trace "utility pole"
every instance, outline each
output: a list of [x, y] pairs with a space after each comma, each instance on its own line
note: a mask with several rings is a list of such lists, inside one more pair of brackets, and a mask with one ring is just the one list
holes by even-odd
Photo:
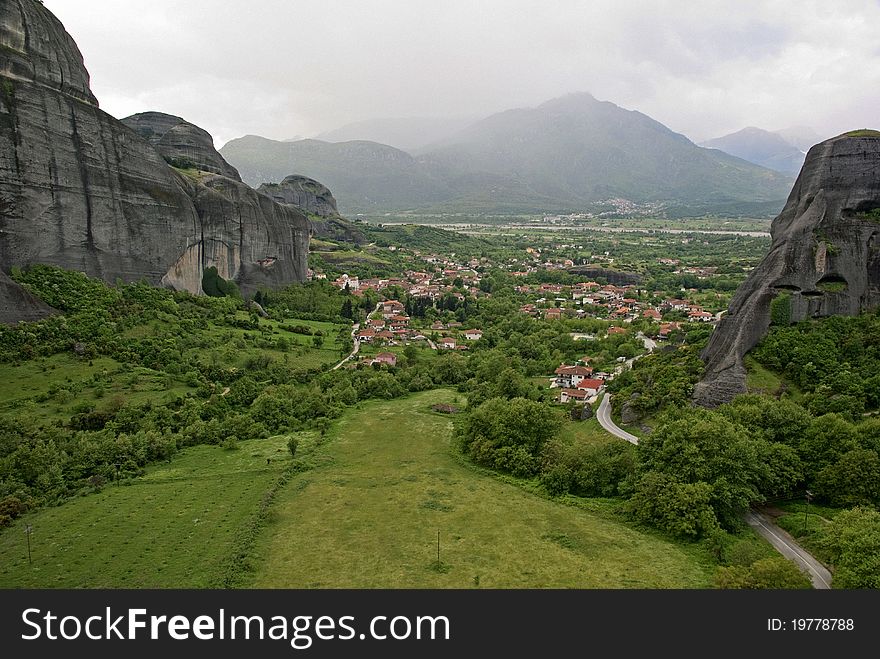
[[27, 544], [28, 556], [29, 564], [33, 565], [32, 564], [31, 548], [30, 537], [32, 533], [32, 527], [30, 524], [26, 524], [25, 531], [27, 540]]
[[811, 500], [813, 496], [809, 490], [805, 490], [805, 496], [804, 517], [804, 521], [803, 530], [805, 534], [807, 530], [807, 525], [808, 507]]

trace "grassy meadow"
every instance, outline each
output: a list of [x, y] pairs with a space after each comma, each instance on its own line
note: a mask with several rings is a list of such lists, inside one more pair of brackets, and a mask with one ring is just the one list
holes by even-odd
[[[151, 466], [144, 477], [105, 486], [100, 492], [73, 499], [60, 506], [44, 508], [27, 515], [0, 532], [0, 588], [202, 588], [220, 585], [236, 567], [230, 562], [265, 495], [291, 462], [284, 436], [269, 439], [241, 441], [237, 450], [226, 450], [218, 446], [194, 446], [181, 451], [170, 463]], [[28, 564], [25, 524], [32, 525], [31, 548], [32, 564]]]
[[[547, 500], [515, 482], [480, 471], [458, 459], [451, 446], [452, 418], [430, 411], [433, 403], [455, 401], [455, 393], [441, 389], [391, 401], [364, 403], [338, 421], [330, 439], [317, 450], [322, 460], [313, 470], [295, 475], [278, 497], [264, 534], [257, 543], [252, 587], [316, 588], [461, 588], [652, 587], [685, 588], [710, 586], [713, 567], [697, 546], [680, 545], [634, 529], [615, 519], [615, 503], [603, 500], [583, 501], [580, 506]], [[437, 531], [442, 558], [437, 568]]]

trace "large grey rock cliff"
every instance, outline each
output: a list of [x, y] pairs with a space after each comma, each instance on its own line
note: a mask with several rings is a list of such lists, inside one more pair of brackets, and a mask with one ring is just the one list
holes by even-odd
[[[258, 285], [281, 285], [306, 278], [309, 221], [300, 211], [277, 204], [231, 178], [200, 176], [200, 180], [183, 176], [169, 166], [155, 147], [113, 117], [101, 111], [89, 88], [89, 77], [77, 47], [58, 20], [37, 0], [15, 0], [0, 3], [0, 201], [0, 271], [8, 273], [12, 267], [46, 262], [108, 280], [143, 280], [200, 293], [203, 269], [213, 266], [247, 292]], [[0, 305], [15, 309], [9, 282], [0, 289]], [[33, 313], [22, 311], [21, 318], [32, 319]], [[16, 321], [14, 313], [5, 315], [5, 321]]]
[[773, 315], [774, 322], [797, 322], [809, 318], [836, 315], [855, 315], [880, 304], [880, 219], [876, 210], [880, 207], [880, 131], [853, 131], [812, 147], [784, 208], [771, 227], [772, 242], [770, 251], [735, 293], [727, 313], [715, 331], [702, 355], [706, 368], [703, 380], [696, 387], [694, 396], [697, 403], [709, 407], [717, 406], [746, 391], [746, 372], [743, 362], [744, 355], [766, 335]]
[[169, 163], [176, 167], [186, 168], [191, 167], [198, 170], [222, 175], [237, 181], [242, 181], [238, 171], [228, 163], [214, 148], [213, 139], [209, 133], [179, 117], [158, 112], [144, 112], [122, 119], [122, 123], [132, 129], [154, 146], [165, 159]]
[[271, 197], [280, 203], [297, 207], [309, 215], [312, 235], [319, 238], [360, 244], [366, 242], [366, 237], [362, 231], [339, 214], [336, 201], [328, 187], [308, 177], [294, 174], [286, 177], [279, 183], [264, 183], [258, 188], [259, 192]]

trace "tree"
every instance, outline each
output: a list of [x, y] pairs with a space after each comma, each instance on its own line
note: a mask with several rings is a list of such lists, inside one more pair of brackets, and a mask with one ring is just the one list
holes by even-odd
[[403, 353], [406, 358], [408, 366], [414, 366], [417, 362], [419, 358], [419, 351], [415, 346], [409, 345], [404, 349]]
[[703, 484], [708, 486], [709, 502], [719, 522], [728, 529], [738, 525], [739, 515], [748, 508], [751, 502], [762, 499], [758, 487], [762, 479], [762, 469], [757, 448], [741, 429], [719, 413], [700, 409], [686, 409], [667, 415], [652, 434], [641, 442], [638, 448], [640, 473], [655, 472], [664, 474], [677, 483], [690, 485]]
[[829, 552], [835, 568], [833, 582], [834, 588], [880, 588], [880, 512], [866, 508], [857, 507], [838, 514], [826, 530], [823, 544]]
[[853, 425], [837, 414], [828, 414], [812, 420], [805, 433], [797, 449], [804, 463], [807, 477], [811, 480], [825, 467], [834, 463], [845, 453], [858, 448], [856, 429]]
[[298, 438], [294, 437], [290, 437], [288, 440], [287, 445], [289, 451], [292, 457], [295, 457], [298, 447], [299, 442]]
[[822, 469], [816, 477], [816, 490], [834, 506], [847, 507], [858, 505], [880, 504], [880, 458], [874, 450], [858, 449], [845, 453], [837, 462]]
[[681, 483], [667, 473], [651, 472], [643, 475], [638, 482], [634, 494], [629, 503], [629, 509], [638, 520], [652, 525], [673, 535], [689, 538], [695, 538], [707, 534], [719, 526], [711, 504], [712, 487], [707, 482]]
[[520, 398], [509, 400], [494, 398], [482, 404], [468, 415], [459, 429], [463, 451], [479, 464], [520, 476], [529, 476], [537, 473], [540, 463], [539, 458], [544, 445], [557, 431], [561, 422], [554, 410], [549, 405]]

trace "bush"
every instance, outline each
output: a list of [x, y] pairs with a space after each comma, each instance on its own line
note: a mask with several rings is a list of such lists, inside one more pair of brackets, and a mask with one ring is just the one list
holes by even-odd
[[724, 589], [806, 589], [811, 588], [811, 583], [808, 577], [798, 569], [794, 563], [782, 557], [771, 557], [757, 560], [748, 567], [738, 565], [727, 567], [720, 567], [716, 574], [716, 587]]
[[458, 429], [463, 451], [478, 464], [521, 476], [536, 475], [540, 466], [540, 458], [544, 445], [558, 430], [561, 423], [554, 409], [546, 404], [519, 398], [509, 400], [494, 398], [485, 402], [465, 417]]
[[287, 445], [289, 451], [292, 457], [295, 457], [298, 448], [299, 442], [298, 438], [294, 437], [290, 437], [288, 440]]

